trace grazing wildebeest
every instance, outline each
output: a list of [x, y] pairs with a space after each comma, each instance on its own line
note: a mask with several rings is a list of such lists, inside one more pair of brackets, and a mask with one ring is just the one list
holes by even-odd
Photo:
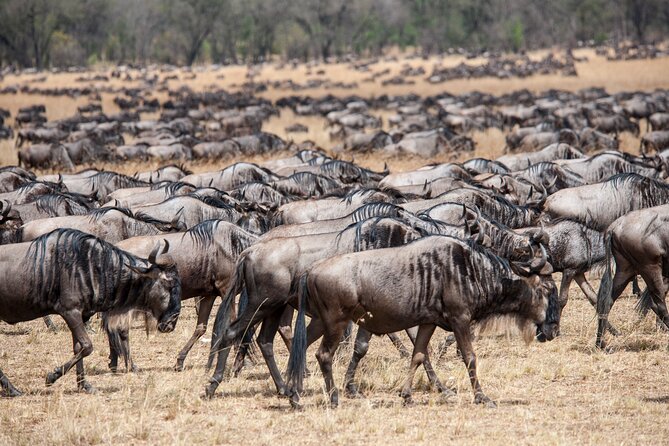
[[[191, 338], [179, 353], [175, 369], [179, 371], [183, 370], [185, 358], [194, 344], [206, 331], [210, 313], [217, 296], [224, 296], [234, 271], [239, 254], [257, 240], [256, 236], [228, 222], [219, 220], [208, 220], [190, 228], [187, 232], [154, 236], [133, 237], [117, 243], [117, 247], [138, 257], [145, 258], [157, 243], [163, 240], [168, 243], [165, 251], [173, 260], [181, 281], [182, 300], [196, 297], [200, 297], [196, 328]], [[133, 368], [126, 333], [120, 337], [125, 341], [121, 346], [112, 342], [117, 333], [110, 333], [110, 368], [116, 369], [119, 352], [123, 355], [127, 366]], [[119, 327], [116, 331], [127, 330], [128, 327]]]
[[324, 378], [332, 406], [338, 405], [338, 393], [332, 375], [332, 361], [346, 326], [351, 320], [374, 334], [384, 334], [415, 326], [419, 327], [409, 374], [400, 393], [406, 402], [410, 402], [413, 377], [417, 368], [427, 356], [427, 346], [436, 326], [454, 332], [457, 344], [468, 371], [476, 403], [495, 405], [481, 390], [476, 373], [476, 359], [472, 346], [471, 325], [499, 315], [511, 316], [528, 340], [535, 334], [541, 340], [552, 340], [559, 332], [559, 312], [556, 289], [543, 245], [539, 245], [541, 254], [528, 263], [511, 263], [470, 242], [450, 237], [434, 236], [421, 239], [402, 247], [335, 256], [318, 263], [301, 279], [298, 317], [288, 371], [292, 404], [298, 404], [306, 363], [307, 336], [304, 318], [307, 309], [319, 319], [324, 329], [324, 336], [316, 355]]
[[[424, 232], [414, 229], [402, 221], [389, 218], [372, 218], [352, 225], [342, 231], [296, 237], [261, 240], [243, 253], [240, 257], [232, 284], [217, 315], [212, 340], [212, 352], [220, 348], [215, 372], [206, 391], [208, 396], [212, 396], [223, 377], [228, 348], [232, 343], [239, 342], [247, 329], [263, 321], [258, 338], [259, 345], [279, 394], [286, 395], [286, 387], [274, 359], [273, 341], [278, 329], [281, 317], [287, 305], [296, 306], [297, 285], [300, 275], [307, 271], [315, 262], [338, 254], [400, 245], [424, 236]], [[231, 324], [225, 310], [237, 293], [245, 293], [248, 301], [241, 315]], [[322, 335], [320, 325], [314, 322], [310, 336], [312, 342]]]
[[[106, 311], [116, 315], [135, 309], [144, 311], [157, 319], [159, 332], [170, 332], [174, 330], [180, 311], [181, 305], [179, 277], [168, 256], [158, 255], [158, 245], [146, 260], [136, 258], [91, 235], [68, 229], [59, 229], [45, 235], [30, 243], [13, 244], [0, 247], [0, 278], [3, 284], [0, 294], [0, 320], [12, 324], [31, 320], [53, 314], [58, 314], [64, 319], [72, 333], [74, 356], [64, 364], [47, 375], [46, 382], [50, 386], [76, 365], [77, 386], [80, 391], [90, 392], [95, 389], [85, 380], [83, 359], [91, 354], [93, 347], [84, 325], [96, 312]], [[12, 397], [20, 394], [0, 371], [3, 389]]]
[[[669, 327], [669, 318], [665, 298], [668, 287], [669, 272], [669, 260], [666, 255], [669, 250], [669, 204], [630, 212], [614, 221], [606, 231], [605, 240], [607, 264], [597, 297], [597, 305], [599, 320], [596, 341], [597, 348], [606, 348], [603, 336], [609, 313], [616, 300], [627, 286], [637, 275], [641, 275], [647, 285], [646, 305], [653, 309], [665, 326]], [[615, 263], [615, 275], [611, 271], [611, 258]]]

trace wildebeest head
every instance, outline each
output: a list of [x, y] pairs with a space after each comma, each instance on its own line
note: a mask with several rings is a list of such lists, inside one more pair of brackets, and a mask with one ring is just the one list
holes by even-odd
[[[558, 300], [557, 287], [551, 276], [553, 269], [549, 263], [547, 253], [542, 242], [546, 237], [542, 231], [532, 236], [530, 242], [530, 250], [534, 256], [529, 262], [515, 262], [511, 264], [514, 271], [519, 275], [524, 277], [530, 291], [526, 299], [522, 301], [520, 312], [525, 319], [533, 321], [536, 326], [536, 339], [541, 342], [549, 341], [555, 338], [559, 333], [559, 324], [560, 314]], [[539, 255], [535, 254], [538, 246]]]
[[0, 200], [0, 225], [7, 226], [14, 226], [16, 227], [21, 226], [22, 222], [20, 215], [16, 210], [12, 208], [11, 204], [6, 200]]
[[158, 322], [158, 330], [163, 333], [171, 332], [175, 329], [181, 308], [181, 285], [174, 259], [167, 252], [169, 249], [169, 244], [166, 240], [162, 251], [159, 244], [155, 247], [149, 256], [149, 267], [138, 272], [148, 275], [152, 280], [144, 297], [146, 308], [149, 309]]

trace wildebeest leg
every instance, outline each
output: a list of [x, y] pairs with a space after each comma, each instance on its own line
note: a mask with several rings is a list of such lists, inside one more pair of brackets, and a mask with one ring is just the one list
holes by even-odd
[[664, 323], [665, 326], [669, 327], [669, 315], [666, 304], [665, 296], [669, 287], [667, 285], [663, 277], [661, 268], [657, 267], [649, 271], [643, 271], [642, 276], [647, 285], [649, 293], [653, 303], [652, 308], [655, 312], [660, 322]]
[[601, 302], [598, 301], [598, 315], [599, 319], [596, 340], [596, 347], [603, 349], [607, 346], [603, 338], [604, 331], [608, 323], [608, 315], [615, 301], [622, 293], [629, 283], [636, 275], [636, 273], [628, 261], [620, 256], [616, 256], [616, 272], [612, 280], [611, 289], [611, 294], [610, 299], [605, 299]]
[[[596, 293], [587, 280], [583, 273], [579, 273], [574, 276], [574, 278], [581, 289], [592, 306], [596, 308], [597, 302], [597, 297]], [[614, 336], [619, 336], [620, 332], [613, 326], [607, 321], [607, 330]]]
[[[425, 356], [422, 362], [424, 368], [429, 381], [432, 386], [437, 389], [440, 393], [449, 394], [454, 394], [454, 392], [443, 385], [439, 380], [432, 366], [429, 358], [429, 354], [426, 349]], [[406, 330], [406, 332], [415, 349], [415, 347], [419, 330], [419, 327], [413, 327]]]
[[279, 326], [278, 331], [284, 342], [289, 352], [291, 349], [293, 335], [292, 328], [292, 323], [294, 310], [291, 306], [287, 305], [282, 313], [281, 318], [279, 322]]
[[414, 346], [409, 373], [401, 390], [400, 395], [404, 400], [405, 405], [412, 404], [412, 384], [417, 368], [424, 362], [427, 357], [427, 350], [430, 339], [436, 328], [436, 325], [420, 325], [415, 340], [412, 339]]
[[184, 362], [189, 352], [197, 341], [199, 339], [203, 336], [206, 331], [209, 318], [216, 296], [207, 296], [199, 300], [199, 309], [197, 323], [194, 333], [186, 344], [179, 353], [177, 357], [177, 361], [175, 367], [175, 371], [183, 371], [184, 367]]
[[232, 376], [237, 377], [241, 372], [246, 362], [247, 357], [251, 362], [253, 359], [251, 353], [253, 353], [252, 348], [252, 342], [254, 338], [256, 326], [248, 328], [245, 332], [239, 345], [237, 346], [234, 363], [232, 369]]
[[[83, 391], [87, 393], [91, 394], [96, 392], [95, 388], [89, 383], [85, 379], [84, 367], [83, 358], [77, 362], [75, 367], [76, 371], [76, 375], [77, 387], [79, 391]], [[81, 346], [79, 342], [73, 340], [73, 350], [76, 351], [81, 349]]]
[[640, 297], [642, 292], [640, 288], [638, 280], [638, 276], [635, 275], [635, 276], [632, 282], [632, 293], [638, 298]]
[[0, 387], [4, 396], [10, 397], [14, 397], [22, 395], [20, 391], [14, 387], [4, 373], [0, 369]]
[[79, 389], [89, 392], [92, 391], [92, 387], [85, 381], [83, 370], [83, 359], [91, 354], [93, 350], [92, 343], [88, 335], [85, 324], [79, 311], [71, 311], [62, 315], [66, 322], [72, 334], [74, 355], [70, 360], [47, 375], [46, 381], [46, 385], [49, 386], [53, 384], [79, 362], [82, 362], [81, 369], [77, 369], [77, 384]]
[[443, 358], [447, 351], [448, 347], [455, 343], [455, 339], [454, 334], [450, 333], [445, 336], [440, 344], [439, 343], [438, 350], [438, 355], [439, 359]]
[[474, 392], [474, 404], [484, 404], [488, 407], [496, 407], [496, 404], [485, 395], [480, 385], [477, 375], [477, 362], [475, 353], [472, 344], [472, 336], [469, 323], [458, 323], [453, 325], [453, 329], [457, 344], [464, 362], [467, 368], [472, 388]]
[[397, 334], [398, 333], [388, 333], [387, 335], [388, 337], [399, 352], [401, 358], [406, 358], [410, 357], [410, 353], [406, 348]]
[[278, 395], [287, 396], [287, 389], [275, 360], [273, 346], [273, 342], [279, 327], [284, 309], [280, 309], [267, 317], [263, 320], [261, 329], [257, 339], [257, 343], [268, 367], [270, 374], [275, 384]]
[[45, 316], [44, 315], [43, 320], [48, 330], [55, 333], [56, 331], [57, 333], [57, 328], [50, 316]]
[[568, 295], [570, 286], [575, 274], [571, 271], [565, 271], [562, 273], [562, 277], [558, 296], [558, 300], [560, 312], [561, 316], [562, 312], [568, 301]]
[[337, 320], [330, 323], [323, 323], [325, 330], [321, 344], [316, 354], [317, 359], [322, 373], [325, 379], [326, 390], [330, 398], [331, 407], [337, 407], [338, 403], [338, 391], [334, 382], [332, 370], [332, 362], [336, 351], [342, 339], [349, 321], [345, 320]]
[[372, 334], [368, 331], [361, 327], [359, 327], [354, 344], [354, 349], [353, 354], [346, 372], [344, 385], [346, 396], [353, 397], [359, 396], [359, 392], [357, 386], [354, 382], [355, 373], [360, 360], [365, 356], [368, 350], [369, 344]]

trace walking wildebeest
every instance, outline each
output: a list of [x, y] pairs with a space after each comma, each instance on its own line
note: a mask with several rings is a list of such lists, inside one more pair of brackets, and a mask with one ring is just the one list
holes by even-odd
[[[92, 353], [93, 347], [84, 325], [96, 312], [104, 311], [117, 315], [133, 309], [145, 311], [157, 319], [159, 332], [170, 332], [174, 330], [181, 308], [181, 289], [178, 275], [169, 256], [158, 255], [159, 246], [155, 247], [147, 260], [136, 258], [91, 235], [68, 229], [58, 229], [29, 243], [12, 244], [0, 247], [0, 280], [3, 286], [0, 292], [0, 319], [10, 324], [27, 321], [57, 313], [64, 319], [72, 333], [74, 356], [64, 364], [47, 375], [46, 382], [50, 386], [76, 365], [77, 386], [80, 391], [90, 392], [95, 389], [85, 380], [83, 359]], [[11, 397], [20, 394], [0, 371], [2, 386]]]
[[[637, 275], [641, 275], [648, 287], [645, 305], [653, 309], [660, 321], [669, 328], [669, 314], [664, 296], [669, 289], [669, 261], [667, 254], [669, 247], [669, 204], [628, 213], [614, 221], [607, 229], [605, 242], [607, 263], [605, 273], [602, 279], [597, 299], [599, 319], [596, 341], [597, 348], [606, 348], [603, 336], [609, 313], [616, 300], [627, 286]], [[611, 269], [611, 258], [615, 261], [615, 275]]]
[[512, 316], [527, 339], [536, 333], [540, 340], [552, 340], [559, 332], [559, 312], [556, 286], [552, 279], [545, 248], [539, 243], [541, 254], [528, 263], [509, 262], [470, 242], [446, 236], [430, 236], [401, 247], [334, 256], [315, 265], [300, 281], [299, 311], [287, 374], [291, 385], [291, 404], [298, 404], [306, 363], [307, 334], [304, 319], [307, 308], [320, 320], [325, 334], [316, 355], [325, 379], [326, 387], [332, 406], [338, 405], [338, 393], [332, 375], [332, 361], [347, 324], [351, 320], [374, 334], [384, 334], [419, 325], [410, 371], [400, 394], [409, 403], [413, 378], [417, 367], [426, 359], [428, 343], [436, 327], [454, 332], [458, 347], [467, 368], [477, 403], [493, 406], [493, 402], [483, 393], [476, 374], [476, 359], [472, 346], [471, 325], [499, 315]]
[[[153, 236], [144, 236], [127, 239], [115, 244], [118, 248], [142, 258], [146, 257], [157, 243], [163, 240], [169, 244], [165, 251], [172, 259], [181, 280], [181, 300], [200, 296], [197, 323], [193, 335], [178, 355], [175, 369], [179, 371], [183, 370], [185, 358], [195, 343], [206, 331], [210, 313], [217, 296], [224, 296], [234, 272], [236, 262], [241, 252], [250, 246], [257, 240], [256, 236], [228, 222], [219, 220], [208, 220], [190, 228], [187, 232]], [[119, 353], [123, 355], [126, 362], [126, 367], [133, 368], [126, 334], [122, 335], [123, 345], [113, 345], [114, 333], [109, 333], [110, 337], [110, 368], [116, 368]]]
[[[274, 359], [273, 341], [286, 305], [296, 306], [296, 295], [298, 278], [316, 262], [337, 254], [401, 245], [420, 237], [426, 233], [412, 228], [403, 221], [390, 218], [372, 218], [349, 226], [344, 231], [287, 238], [276, 238], [260, 241], [241, 254], [233, 281], [225, 299], [226, 304], [219, 309], [212, 339], [212, 350], [220, 349], [215, 373], [207, 389], [207, 395], [212, 396], [223, 377], [228, 347], [243, 336], [247, 329], [263, 320], [262, 328], [257, 340], [279, 394], [286, 395], [285, 385]], [[248, 301], [242, 314], [230, 325], [224, 308], [229, 305], [237, 293], [245, 293]], [[322, 335], [319, 324], [314, 323], [310, 335], [312, 342]]]

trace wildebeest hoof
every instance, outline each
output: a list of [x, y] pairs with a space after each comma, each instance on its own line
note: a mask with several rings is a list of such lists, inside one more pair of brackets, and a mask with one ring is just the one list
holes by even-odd
[[356, 398], [362, 398], [364, 397], [355, 384], [350, 384], [345, 387], [345, 394], [347, 398], [355, 399]]
[[301, 410], [303, 407], [301, 403], [299, 401], [299, 397], [298, 397], [295, 395], [294, 395], [290, 397], [290, 404], [292, 409], [297, 410]]
[[495, 408], [497, 407], [496, 403], [486, 396], [482, 394], [480, 394], [475, 396], [474, 404], [482, 404], [486, 406], [488, 408]]
[[57, 373], [51, 372], [50, 371], [47, 375], [46, 380], [46, 386], [50, 386], [54, 384], [59, 378], [60, 377]]
[[10, 383], [7, 387], [0, 392], [0, 396], [8, 398], [18, 397], [23, 395], [23, 393], [14, 387]]
[[218, 384], [210, 383], [205, 389], [205, 393], [204, 397], [207, 399], [211, 399], [214, 397]]
[[449, 398], [457, 395], [457, 392], [453, 389], [446, 387], [442, 386], [438, 388], [439, 393], [445, 398]]
[[174, 371], [178, 372], [182, 372], [184, 369], [184, 363], [179, 361], [178, 360], [176, 364], [174, 367]]
[[88, 382], [84, 380], [84, 382], [79, 384], [78, 387], [78, 391], [81, 392], [92, 395], [97, 393], [97, 389]]

